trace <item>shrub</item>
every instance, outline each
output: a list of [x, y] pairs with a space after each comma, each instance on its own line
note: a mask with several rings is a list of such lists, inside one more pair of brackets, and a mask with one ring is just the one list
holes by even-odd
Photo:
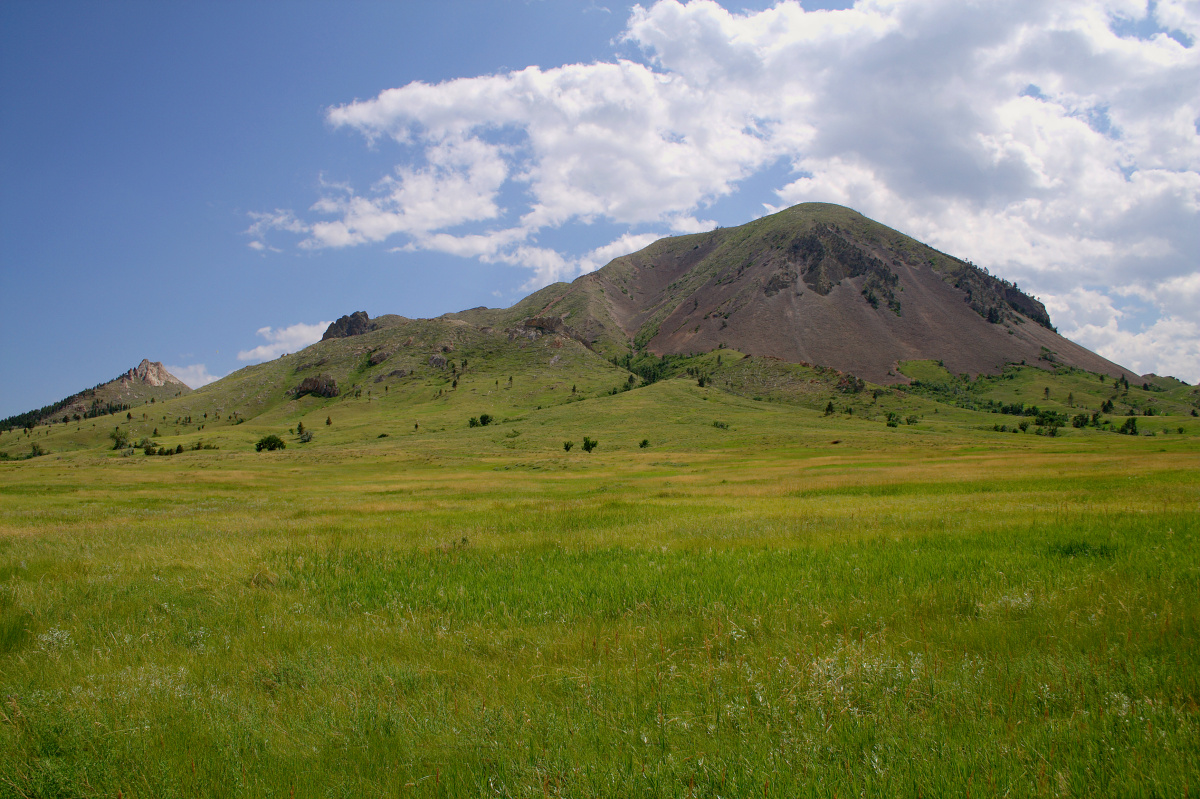
[[582, 447], [584, 451], [589, 453], [598, 446], [598, 441], [592, 439], [586, 436], [585, 436], [583, 440]]
[[1138, 433], [1137, 423], [1135, 418], [1131, 416], [1127, 418], [1123, 425], [1120, 427], [1118, 432], [1122, 434], [1133, 435], [1137, 435]]
[[470, 428], [479, 427], [479, 421], [478, 417], [472, 417], [468, 420], [468, 424]]
[[495, 419], [488, 414], [485, 413], [480, 415], [479, 420], [479, 426], [486, 426], [490, 424]]
[[325, 424], [328, 426], [332, 425], [331, 417], [327, 417]]
[[641, 448], [646, 448], [650, 445], [648, 439], [643, 439], [639, 444], [640, 449]]
[[730, 425], [726, 422], [714, 420], [713, 425], [714, 427], [720, 429], [728, 429]]
[[266, 435], [255, 444], [255, 449], [260, 452], [264, 450], [273, 451], [279, 449], [285, 449], [287, 444], [278, 436], [274, 434]]
[[300, 434], [299, 439], [300, 443], [308, 443], [312, 441], [313, 435], [311, 431], [305, 430]]
[[563, 441], [563, 447], [564, 451], [569, 452], [574, 445], [574, 441]]

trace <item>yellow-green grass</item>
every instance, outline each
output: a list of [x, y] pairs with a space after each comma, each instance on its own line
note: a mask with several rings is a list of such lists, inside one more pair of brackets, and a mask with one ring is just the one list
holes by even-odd
[[[756, 399], [680, 378], [620, 393], [555, 403], [513, 402], [493, 376], [490, 394], [416, 392], [282, 403], [240, 425], [225, 420], [200, 432], [222, 448], [156, 458], [109, 451], [97, 432], [89, 450], [56, 445], [68, 428], [0, 437], [45, 442], [52, 454], [0, 467], [0, 796], [512, 796], [1185, 795], [1197, 786], [1200, 708], [1200, 448], [1190, 415], [1144, 420], [1185, 427], [1185, 434], [1125, 436], [1073, 427], [1056, 437], [991, 432], [996, 417], [892, 390], [848, 395], [816, 382]], [[774, 374], [737, 361], [728, 372], [732, 390]], [[255, 453], [252, 442], [269, 431], [285, 435], [286, 451]], [[888, 410], [923, 414], [915, 424], [885, 427]], [[200, 436], [172, 429], [161, 440], [189, 445]], [[316, 432], [310, 445], [290, 434], [299, 420]], [[472, 429], [465, 420], [488, 411], [498, 423]], [[580, 451], [585, 434], [601, 443], [591, 454]]]

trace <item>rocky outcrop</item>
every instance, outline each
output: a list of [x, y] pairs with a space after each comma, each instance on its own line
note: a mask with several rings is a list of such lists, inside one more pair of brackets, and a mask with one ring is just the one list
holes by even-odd
[[143, 359], [137, 367], [129, 370], [117, 379], [124, 382], [131, 383], [135, 382], [157, 387], [168, 385], [186, 386], [182, 381], [170, 374], [161, 362], [151, 362], [147, 359]]
[[341, 338], [361, 335], [377, 329], [377, 324], [372, 322], [366, 312], [359, 311], [349, 315], [343, 316], [329, 325], [322, 337], [322, 341], [334, 338]]
[[389, 378], [403, 378], [408, 375], [408, 371], [405, 369], [397, 369], [385, 375], [380, 375], [375, 378], [375, 383], [379, 383]]
[[298, 385], [294, 392], [297, 398], [307, 394], [329, 398], [336, 397], [340, 393], [336, 382], [329, 374], [322, 374], [317, 376], [307, 377]]

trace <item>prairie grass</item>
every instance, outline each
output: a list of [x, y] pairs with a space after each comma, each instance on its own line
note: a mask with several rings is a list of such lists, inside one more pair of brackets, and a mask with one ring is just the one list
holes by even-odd
[[[806, 407], [673, 381], [601, 396], [612, 375], [598, 366], [588, 377], [595, 396], [537, 407], [544, 397], [569, 395], [570, 381], [517, 403], [491, 374], [467, 374], [458, 393], [409, 398], [399, 386], [384, 396], [277, 404], [243, 424], [225, 420], [202, 433], [222, 448], [155, 458], [103, 450], [106, 428], [33, 433], [53, 454], [0, 467], [0, 796], [672, 796], [1186, 796], [1198, 785], [1200, 755], [1200, 464], [1194, 419], [1177, 412], [1169, 423], [1187, 433], [1136, 437], [1076, 428], [1056, 437], [992, 433], [989, 415], [898, 393], [857, 395], [826, 417], [824, 394]], [[255, 454], [252, 442], [303, 420], [316, 442]], [[787, 368], [737, 363], [766, 392]], [[1046, 388], [1025, 375], [999, 385], [1024, 402]], [[919, 424], [884, 427], [886, 412], [923, 413]], [[561, 447], [586, 435], [600, 442], [591, 454]], [[1153, 396], [1188, 407], [1190, 386]], [[154, 408], [174, 419], [173, 403], [206, 401], [202, 391]], [[467, 417], [494, 413], [497, 425], [469, 429]], [[196, 434], [171, 431], [163, 440], [189, 446]]]

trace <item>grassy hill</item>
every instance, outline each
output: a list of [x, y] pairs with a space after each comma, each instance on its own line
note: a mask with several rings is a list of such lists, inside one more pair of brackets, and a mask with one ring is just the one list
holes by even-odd
[[[516, 337], [489, 358], [490, 340], [446, 320], [426, 327], [407, 322], [250, 368], [191, 395], [154, 403], [144, 419], [115, 416], [0, 435], [0, 448], [39, 442], [50, 454], [0, 465], [0, 780], [14, 796], [124, 795], [696, 796], [893, 795], [1183, 795], [1197, 780], [1200, 611], [1197, 506], [1200, 496], [1200, 431], [1194, 387], [1156, 380], [1157, 391], [1074, 370], [1015, 367], [995, 378], [964, 380], [932, 362], [906, 363], [907, 388], [860, 385], [841, 373], [723, 350], [656, 364], [663, 378], [650, 383], [562, 336]], [[1154, 407], [1166, 415], [1138, 416], [1138, 435], [1036, 424], [1037, 417], [982, 410], [988, 402], [1081, 413], [1111, 399], [1117, 412]], [[185, 450], [168, 458], [110, 448], [109, 428], [150, 436]], [[343, 389], [337, 397], [288, 396], [285, 389], [324, 371]], [[286, 450], [256, 452], [253, 443], [268, 433], [285, 438]], [[458, 375], [428, 359], [455, 357]], [[1028, 432], [997, 432], [1025, 420]], [[298, 424], [316, 432], [300, 444]]]
[[[478, 309], [429, 321], [380, 316], [369, 333], [327, 340], [180, 396], [160, 396], [120, 412], [0, 431], [0, 796], [750, 796], [1187, 795], [1200, 779], [1200, 390], [1173, 379], [1087, 371], [1050, 348], [988, 374], [953, 369], [953, 359], [900, 359], [886, 382], [725, 346], [691, 354], [630, 348], [612, 268], [592, 284], [553, 285], [510, 310]], [[286, 448], [258, 450], [270, 435]]]

